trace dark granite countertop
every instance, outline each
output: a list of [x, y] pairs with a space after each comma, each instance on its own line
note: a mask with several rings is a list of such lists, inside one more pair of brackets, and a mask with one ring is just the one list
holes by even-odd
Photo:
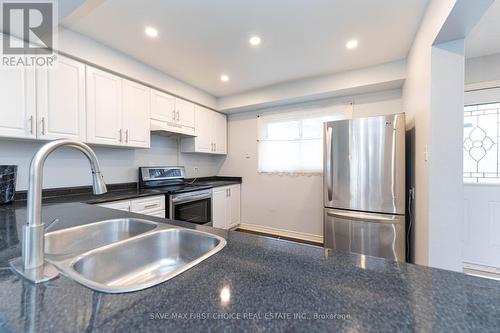
[[[44, 284], [34, 285], [21, 279], [10, 270], [7, 261], [20, 255], [18, 231], [25, 220], [26, 210], [18, 205], [0, 206], [0, 332], [155, 332], [159, 331], [178, 332], [290, 332], [294, 331], [317, 332], [347, 331], [352, 332], [497, 332], [500, 325], [500, 282], [447, 271], [334, 251], [325, 259], [323, 248], [236, 232], [151, 217], [148, 219], [216, 233], [227, 239], [227, 246], [220, 252], [178, 276], [152, 288], [127, 294], [105, 294], [93, 291], [63, 276]], [[43, 221], [61, 218], [55, 229], [111, 218], [141, 215], [78, 203], [44, 205]]]
[[[94, 204], [151, 196], [164, 194], [166, 193], [156, 189], [139, 189], [136, 183], [125, 183], [121, 184], [112, 184], [108, 185], [108, 192], [102, 195], [92, 195], [92, 186], [83, 186], [79, 187], [51, 189], [43, 191], [43, 202], [47, 204], [64, 203], [76, 202]], [[216, 176], [212, 177], [207, 177], [192, 179], [185, 179], [188, 182], [192, 181], [194, 184], [211, 188], [239, 184], [243, 181], [241, 177], [233, 177]], [[12, 205], [19, 206], [26, 206], [26, 191], [21, 191], [16, 193], [16, 201]]]

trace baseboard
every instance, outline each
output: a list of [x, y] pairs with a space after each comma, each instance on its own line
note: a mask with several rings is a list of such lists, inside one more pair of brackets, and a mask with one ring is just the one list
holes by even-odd
[[250, 231], [265, 233], [279, 236], [293, 238], [313, 242], [319, 243], [323, 243], [323, 237], [317, 235], [306, 233], [287, 230], [280, 229], [269, 227], [258, 225], [242, 223], [238, 225], [238, 228]]
[[463, 265], [463, 271], [465, 274], [498, 280], [500, 280], [500, 268], [479, 264], [464, 262]]

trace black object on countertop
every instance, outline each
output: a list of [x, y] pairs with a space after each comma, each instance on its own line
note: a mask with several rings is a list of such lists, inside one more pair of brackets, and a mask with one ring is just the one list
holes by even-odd
[[12, 202], [14, 198], [17, 174], [17, 165], [0, 165], [0, 204], [4, 204]]

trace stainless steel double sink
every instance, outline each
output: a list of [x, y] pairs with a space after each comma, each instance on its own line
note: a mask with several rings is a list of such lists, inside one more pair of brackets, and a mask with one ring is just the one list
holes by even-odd
[[118, 293], [136, 291], [156, 285], [170, 279], [196, 265], [218, 252], [226, 245], [226, 240], [221, 237], [201, 231], [182, 228], [141, 219], [128, 218], [108, 220], [50, 232], [45, 234], [45, 246], [46, 260], [54, 265], [66, 276], [85, 286], [98, 291], [110, 293]]

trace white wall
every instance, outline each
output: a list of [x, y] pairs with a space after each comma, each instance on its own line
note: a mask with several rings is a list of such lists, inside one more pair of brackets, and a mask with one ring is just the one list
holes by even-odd
[[491, 55], [466, 59], [465, 76], [465, 83], [468, 84], [481, 82], [494, 81], [500, 80], [500, 53]]
[[403, 108], [407, 113], [407, 129], [414, 131], [414, 165], [409, 166], [414, 172], [415, 199], [414, 216], [414, 261], [419, 264], [428, 265], [429, 259], [428, 245], [429, 241], [429, 177], [428, 162], [425, 158], [429, 145], [430, 132], [429, 128], [431, 103], [431, 49], [434, 41], [455, 3], [454, 0], [439, 1], [431, 0], [428, 7], [407, 58], [407, 77], [403, 89]]
[[[416, 200], [414, 230], [414, 261], [419, 264], [453, 270], [461, 270], [461, 250], [460, 243], [463, 212], [462, 153], [463, 119], [464, 39], [487, 8], [492, 0], [483, 0], [476, 2], [464, 0], [431, 0], [407, 59], [407, 77], [403, 90], [403, 107], [409, 114], [407, 128], [414, 132], [415, 158], [411, 167], [414, 171]], [[439, 44], [435, 45], [437, 39]]]
[[[178, 142], [174, 136], [170, 138], [153, 135], [151, 139], [151, 149], [130, 149], [93, 146], [103, 170], [105, 182], [109, 184], [116, 183], [136, 182], [138, 175], [137, 167], [141, 166], [182, 165], [186, 166], [187, 177], [200, 177], [217, 175], [224, 157], [199, 154], [187, 154], [179, 153]], [[55, 151], [47, 160], [44, 170], [44, 188], [66, 187], [73, 186], [90, 185], [92, 182], [89, 163], [81, 153], [69, 148], [65, 148], [59, 151]], [[43, 143], [39, 142], [19, 141], [10, 141], [2, 139], [0, 143], [0, 164], [13, 164], [18, 165], [17, 190], [27, 190], [29, 165], [32, 157]], [[194, 167], [198, 167], [198, 173], [194, 172]]]
[[[289, 107], [282, 107], [273, 109], [259, 110], [229, 115], [228, 121], [228, 155], [218, 175], [237, 176], [243, 176], [242, 193], [242, 223], [277, 229], [312, 239], [321, 240], [323, 233], [323, 213], [322, 176], [285, 176], [258, 174], [257, 169], [257, 115], [266, 112], [273, 112], [286, 111]], [[353, 117], [396, 113], [401, 112], [401, 90], [393, 90], [358, 96], [354, 96]], [[328, 109], [332, 105], [352, 98], [343, 98], [310, 102], [306, 104]]]
[[[138, 166], [144, 166], [186, 165], [187, 177], [199, 177], [216, 175], [224, 158], [199, 154], [184, 154], [179, 152], [177, 139], [153, 135], [150, 149], [130, 149], [93, 146], [101, 164], [106, 182], [110, 184], [115, 183], [136, 182], [138, 175]], [[88, 185], [92, 184], [89, 162], [81, 153], [70, 148], [66, 148], [49, 155], [44, 170], [44, 188], [51, 188]], [[13, 164], [18, 165], [18, 171], [17, 190], [23, 190], [27, 189], [29, 165], [32, 157], [43, 143], [39, 142], [17, 141], [10, 141], [2, 139], [0, 143], [0, 164]], [[194, 173], [195, 166], [199, 169], [198, 173]]]
[[429, 266], [462, 271], [462, 259], [461, 228], [464, 217], [463, 204], [464, 191], [463, 182], [463, 132], [464, 120], [463, 116], [464, 96], [464, 70], [465, 65], [464, 48], [464, 39], [437, 45], [432, 50], [432, 71], [430, 140], [429, 187]]

